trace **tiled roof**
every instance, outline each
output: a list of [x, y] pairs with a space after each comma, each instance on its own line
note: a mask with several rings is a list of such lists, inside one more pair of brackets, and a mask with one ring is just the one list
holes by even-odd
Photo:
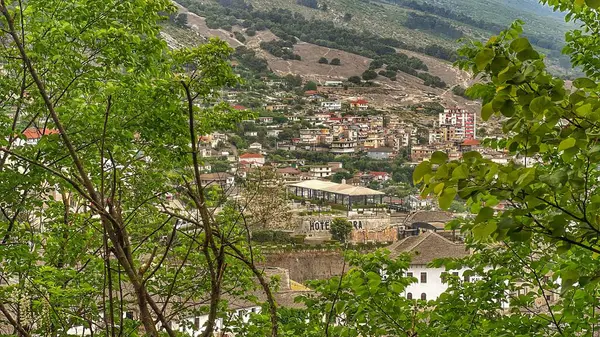
[[45, 135], [59, 134], [59, 131], [55, 129], [46, 129], [40, 128], [42, 129], [35, 128], [31, 127], [33, 128], [27, 128], [23, 133], [24, 136], [28, 139], [38, 139]]
[[480, 145], [480, 141], [475, 139], [467, 139], [461, 144], [464, 146], [476, 146]]
[[429, 223], [432, 222], [450, 222], [453, 218], [452, 213], [443, 211], [417, 211], [409, 216], [405, 222], [409, 224], [419, 222]]
[[390, 257], [396, 257], [403, 253], [409, 253], [412, 258], [412, 264], [419, 265], [426, 265], [436, 259], [445, 258], [462, 258], [468, 256], [469, 252], [465, 244], [455, 243], [434, 232], [430, 231], [417, 236], [410, 236], [387, 247], [390, 252]]

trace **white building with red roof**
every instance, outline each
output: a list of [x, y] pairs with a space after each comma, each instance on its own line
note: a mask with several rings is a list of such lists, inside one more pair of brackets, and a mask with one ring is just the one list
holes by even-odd
[[258, 166], [263, 166], [265, 163], [265, 158], [262, 154], [256, 153], [246, 153], [241, 155], [240, 154], [238, 162], [241, 164], [246, 164]]

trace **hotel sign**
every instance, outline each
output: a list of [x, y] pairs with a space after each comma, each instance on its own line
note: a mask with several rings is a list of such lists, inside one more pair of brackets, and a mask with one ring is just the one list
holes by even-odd
[[[332, 220], [311, 220], [309, 224], [309, 231], [329, 231]], [[348, 220], [353, 226], [355, 230], [363, 229], [364, 228], [362, 220]]]

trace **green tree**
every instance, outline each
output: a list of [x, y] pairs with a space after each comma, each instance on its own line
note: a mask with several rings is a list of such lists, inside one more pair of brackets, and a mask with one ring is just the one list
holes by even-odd
[[363, 72], [362, 77], [363, 80], [368, 81], [372, 80], [376, 78], [377, 78], [377, 73], [374, 71], [370, 69]]
[[353, 229], [352, 225], [347, 219], [343, 218], [334, 218], [330, 226], [330, 232], [332, 236], [332, 239], [336, 240], [340, 242], [345, 243], [349, 237], [349, 236]]
[[[206, 194], [200, 178], [199, 136], [232, 129], [236, 123], [254, 115], [234, 110], [215, 94], [240, 83], [229, 64], [233, 50], [222, 41], [214, 38], [197, 47], [171, 51], [160, 37], [160, 21], [175, 8], [169, 0], [130, 2], [115, 1], [33, 0], [18, 4], [0, 0], [0, 29], [3, 102], [0, 115], [0, 194], [2, 198], [0, 222], [0, 326], [19, 336], [65, 335], [71, 327], [93, 327], [98, 335], [177, 335], [170, 324], [175, 317], [191, 317], [200, 310], [209, 316], [202, 336], [212, 336], [217, 319], [227, 310], [222, 300], [223, 288], [239, 294], [251, 288], [255, 276], [270, 300], [270, 310], [275, 315], [275, 304], [267, 281], [251, 261], [244, 228], [239, 224], [240, 212], [224, 203], [221, 191], [210, 189]], [[24, 144], [24, 130], [38, 142]], [[138, 313], [134, 320], [124, 319], [126, 310]], [[277, 320], [271, 321], [272, 335], [277, 335]], [[226, 211], [213, 213], [222, 206]]]
[[358, 85], [359, 83], [360, 85], [362, 81], [360, 76], [352, 76], [348, 78], [348, 82]]
[[327, 58], [323, 57], [321, 57], [318, 61], [319, 64], [328, 64], [328, 62]]
[[350, 22], [353, 16], [351, 15], [353, 14], [347, 13], [346, 12], [343, 18], [344, 21], [346, 22]]
[[313, 90], [317, 90], [317, 83], [314, 82], [314, 81], [310, 81], [306, 83], [303, 88], [304, 91]]
[[335, 66], [341, 65], [341, 62], [339, 58], [333, 58], [330, 63], [330, 65], [337, 65]]

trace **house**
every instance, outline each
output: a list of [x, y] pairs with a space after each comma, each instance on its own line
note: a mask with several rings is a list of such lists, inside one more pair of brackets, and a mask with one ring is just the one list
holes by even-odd
[[42, 137], [52, 135], [59, 134], [59, 131], [55, 129], [30, 127], [25, 130], [24, 129], [23, 135], [25, 138], [25, 144], [29, 145], [33, 145], [37, 144]]
[[339, 140], [335, 141], [331, 142], [330, 152], [336, 154], [350, 154], [355, 153], [357, 145], [357, 141], [353, 140]]
[[242, 105], [236, 104], [237, 105], [233, 105], [232, 108], [239, 111], [244, 111], [248, 109], [246, 107]]
[[389, 173], [385, 172], [382, 172], [372, 171], [367, 174], [370, 176], [376, 181], [383, 182], [387, 181], [391, 179], [391, 175]]
[[481, 148], [480, 143], [480, 141], [475, 139], [465, 139], [459, 146], [460, 152], [464, 153], [466, 152], [475, 151]]
[[216, 173], [208, 173], [200, 175], [200, 181], [203, 187], [214, 185], [220, 186], [222, 188], [228, 188], [234, 185], [235, 179], [231, 174], [223, 172], [218, 172]]
[[314, 90], [308, 90], [304, 92], [304, 95], [307, 96], [314, 96], [318, 95], [318, 91]]
[[454, 137], [448, 140], [453, 140], [476, 139], [476, 113], [468, 111], [465, 109], [456, 107], [444, 109], [444, 112], [439, 114], [439, 126], [446, 125], [454, 127]]
[[367, 151], [367, 156], [372, 159], [382, 160], [383, 159], [388, 159], [393, 156], [394, 151], [390, 148], [384, 147], [379, 147], [381, 148], [377, 148], [369, 149]]
[[276, 144], [276, 148], [281, 150], [290, 151], [295, 151], [297, 146], [290, 142], [277, 142]]
[[252, 137], [258, 137], [258, 132], [256, 131], [248, 131], [244, 133], [245, 136]]
[[259, 166], [261, 166], [265, 164], [265, 158], [262, 154], [254, 153], [246, 153], [239, 156], [239, 163], [245, 162], [250, 165]]
[[265, 109], [269, 111], [283, 111], [287, 109], [289, 107], [285, 104], [274, 104], [270, 105], [267, 105]]
[[321, 102], [321, 108], [331, 111], [334, 111], [341, 110], [342, 106], [341, 102], [333, 101], [327, 101], [325, 102]]
[[408, 286], [404, 291], [402, 295], [409, 299], [434, 300], [447, 290], [448, 286], [444, 279], [447, 273], [455, 275], [461, 278], [468, 277], [463, 275], [466, 269], [456, 270], [448, 270], [444, 267], [432, 267], [428, 265], [436, 259], [447, 258], [463, 258], [469, 256], [470, 253], [465, 244], [453, 242], [446, 238], [435, 232], [429, 231], [419, 235], [407, 237], [387, 247], [390, 252], [390, 257], [394, 258], [402, 254], [408, 253], [412, 259], [405, 276], [416, 278], [416, 281]]
[[410, 157], [412, 162], [422, 162], [423, 160], [431, 158], [431, 156], [436, 150], [435, 148], [428, 146], [414, 146], [411, 148], [411, 152]]
[[332, 175], [332, 169], [330, 166], [326, 165], [314, 165], [309, 167], [309, 172], [313, 178], [326, 178]]
[[341, 81], [325, 81], [324, 86], [329, 87], [343, 87], [343, 82]]
[[261, 144], [257, 142], [256, 142], [254, 143], [253, 143], [249, 145], [249, 149], [256, 150], [262, 150], [262, 144]]
[[272, 130], [267, 130], [266, 134], [268, 138], [269, 137], [278, 137], [279, 133], [280, 133], [283, 131], [279, 129], [270, 129]]
[[285, 182], [300, 181], [301, 179], [301, 171], [295, 168], [291, 167], [286, 167], [284, 168], [280, 168], [276, 171], [282, 178]]
[[350, 103], [350, 107], [354, 109], [362, 110], [366, 110], [369, 108], [368, 101], [363, 99], [358, 99], [354, 100], [351, 100]]
[[269, 124], [273, 123], [273, 117], [259, 117], [258, 120], [260, 124]]

